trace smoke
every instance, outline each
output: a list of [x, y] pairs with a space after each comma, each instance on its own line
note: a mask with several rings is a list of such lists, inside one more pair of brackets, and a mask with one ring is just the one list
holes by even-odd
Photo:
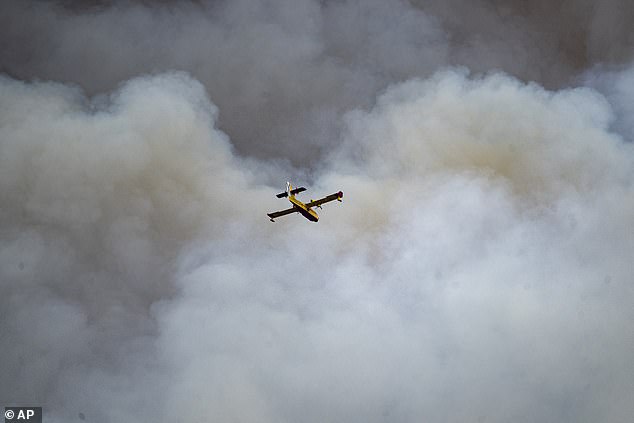
[[484, 72], [494, 68], [501, 69], [525, 80], [532, 80], [551, 88], [569, 84], [572, 76], [598, 63], [611, 64], [622, 64], [631, 60], [634, 40], [629, 29], [634, 19], [634, 8], [630, 2], [619, 0], [597, 2], [590, 0], [563, 0], [554, 5], [548, 0], [515, 1], [481, 0], [466, 2], [459, 0], [412, 0], [413, 4], [439, 17], [450, 34], [450, 59], [452, 63], [467, 65], [473, 70]]
[[[1, 26], [4, 40], [0, 67], [21, 78], [42, 78], [77, 83], [91, 93], [108, 91], [121, 81], [142, 73], [176, 69], [188, 71], [203, 83], [222, 112], [219, 125], [229, 134], [240, 151], [260, 157], [282, 157], [302, 165], [311, 162], [311, 157], [332, 146], [340, 128], [338, 117], [347, 110], [362, 105], [370, 105], [376, 92], [392, 81], [430, 73], [444, 60], [445, 49], [444, 34], [433, 19], [401, 2], [336, 2], [322, 7], [315, 1], [276, 1], [258, 2], [244, 0], [235, 2], [170, 4], [155, 6], [132, 2], [119, 2], [110, 7], [90, 8], [82, 13], [59, 6], [11, 1]], [[386, 24], [393, 29], [384, 32]]]
[[[122, 2], [65, 3], [9, 2], [1, 20], [0, 135], [0, 307], [2, 403], [42, 405], [46, 421], [240, 421], [244, 422], [321, 421], [624, 421], [634, 414], [631, 398], [634, 387], [634, 319], [632, 275], [634, 197], [631, 105], [634, 98], [627, 34], [630, 6], [567, 1], [553, 14], [540, 2], [386, 2], [240, 1], [176, 3]], [[288, 178], [309, 187], [308, 198], [344, 190], [344, 204], [326, 204], [316, 225], [294, 215], [269, 223], [264, 213], [285, 206], [274, 196]]]
[[634, 7], [628, 2], [561, 1], [556, 11], [549, 2], [443, 1], [329, 1], [276, 1], [186, 2], [109, 1], [51, 3], [9, 0], [0, 19], [0, 69], [21, 79], [41, 79], [75, 83], [92, 94], [111, 91], [122, 81], [144, 73], [177, 70], [187, 71], [204, 84], [221, 113], [219, 127], [229, 135], [240, 153], [261, 158], [285, 158], [298, 167], [316, 166], [315, 158], [335, 147], [342, 125], [339, 117], [352, 108], [371, 106], [377, 94], [393, 83], [416, 77], [427, 77], [448, 64], [466, 66], [479, 73], [495, 69], [553, 88], [569, 84], [578, 74], [595, 63], [626, 64], [632, 57], [631, 24], [634, 20]]

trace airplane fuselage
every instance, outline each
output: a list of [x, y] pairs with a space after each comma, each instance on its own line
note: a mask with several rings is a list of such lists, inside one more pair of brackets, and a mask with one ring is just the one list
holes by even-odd
[[302, 202], [298, 200], [293, 196], [289, 196], [288, 198], [298, 212], [304, 216], [304, 217], [313, 222], [318, 222], [319, 217], [315, 211], [308, 207]]

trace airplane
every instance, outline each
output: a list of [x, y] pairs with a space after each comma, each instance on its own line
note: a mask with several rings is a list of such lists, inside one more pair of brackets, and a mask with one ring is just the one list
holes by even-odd
[[336, 200], [341, 202], [343, 197], [343, 192], [340, 191], [317, 200], [312, 200], [308, 203], [304, 203], [297, 199], [294, 195], [307, 190], [303, 187], [293, 188], [290, 182], [287, 182], [286, 191], [276, 195], [278, 199], [287, 197], [293, 206], [288, 209], [267, 214], [271, 222], [276, 218], [293, 213], [299, 213], [311, 222], [318, 222], [319, 217], [312, 207], [317, 207], [321, 209], [321, 205], [328, 202]]

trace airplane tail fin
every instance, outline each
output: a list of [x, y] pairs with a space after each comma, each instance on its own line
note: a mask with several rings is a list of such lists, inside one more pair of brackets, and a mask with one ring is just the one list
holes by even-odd
[[287, 181], [286, 188], [287, 189], [283, 192], [276, 195], [277, 198], [284, 198], [290, 196], [288, 195], [292, 195], [291, 190], [292, 190], [292, 186], [290, 182]]

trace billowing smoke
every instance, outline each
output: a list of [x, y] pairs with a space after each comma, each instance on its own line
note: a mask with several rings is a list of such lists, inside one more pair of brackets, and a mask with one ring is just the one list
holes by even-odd
[[[563, 2], [561, 10], [550, 13], [543, 2], [331, 1], [244, 1], [230, 2], [59, 2], [8, 2], [1, 20], [0, 85], [0, 331], [2, 335], [0, 399], [4, 405], [43, 405], [45, 421], [202, 421], [283, 422], [520, 421], [621, 422], [634, 416], [634, 294], [632, 259], [634, 252], [633, 66], [629, 66], [631, 7], [624, 3]], [[344, 190], [344, 204], [326, 204], [316, 225], [294, 215], [269, 223], [265, 213], [286, 206], [275, 197], [287, 179], [310, 186], [305, 198]]]
[[339, 117], [351, 108], [371, 106], [377, 94], [394, 82], [401, 82], [414, 77], [427, 77], [447, 64], [464, 66], [481, 73], [497, 68], [526, 80], [533, 80], [552, 88], [570, 83], [580, 72], [596, 63], [623, 64], [632, 59], [634, 40], [630, 30], [634, 17], [634, 4], [626, 0], [603, 1], [579, 0], [559, 2], [556, 11], [550, 1], [438, 0], [362, 0], [332, 1], [298, 0], [169, 2], [84, 0], [53, 3], [18, 0], [6, 0], [0, 18], [0, 69], [21, 79], [47, 79], [78, 84], [90, 94], [108, 92], [121, 82], [141, 74], [169, 70], [186, 70], [203, 83], [221, 112], [219, 127], [229, 134], [239, 153], [260, 158], [283, 158], [300, 167], [315, 165], [315, 158], [336, 145], [342, 127]]

